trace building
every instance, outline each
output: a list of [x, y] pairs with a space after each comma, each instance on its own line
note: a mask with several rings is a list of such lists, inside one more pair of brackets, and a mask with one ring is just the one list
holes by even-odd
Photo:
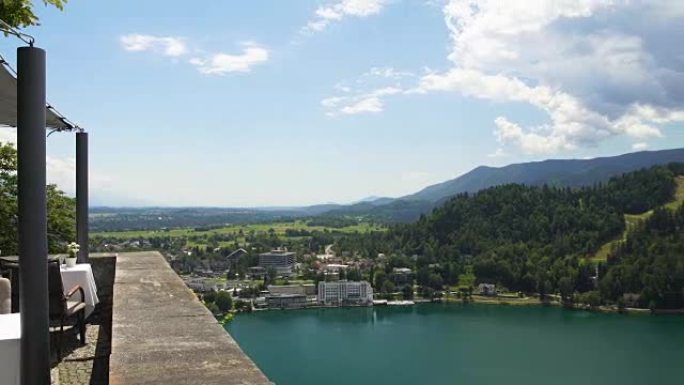
[[373, 300], [373, 293], [371, 285], [366, 281], [354, 282], [344, 280], [335, 282], [327, 282], [321, 281], [318, 285], [318, 302], [325, 305], [371, 305]]
[[238, 249], [232, 252], [228, 255], [227, 254], [226, 259], [230, 264], [234, 264], [238, 262], [239, 262], [240, 259], [249, 254], [247, 251], [242, 248], [238, 248]]
[[269, 293], [273, 295], [290, 294], [302, 295], [309, 296], [313, 296], [317, 295], [317, 291], [314, 284], [301, 284], [297, 285], [269, 285], [268, 288]]
[[495, 284], [484, 283], [480, 283], [478, 286], [478, 291], [480, 295], [489, 296], [495, 296], [497, 295], [496, 291]]
[[183, 277], [183, 280], [188, 287], [193, 290], [198, 292], [217, 291], [226, 289], [226, 285], [222, 283], [217, 282], [216, 280], [199, 277]]
[[296, 254], [293, 252], [289, 252], [285, 249], [277, 249], [266, 253], [259, 254], [259, 266], [267, 270], [271, 268], [275, 269], [276, 273], [279, 275], [291, 275], [295, 266], [295, 258]]
[[307, 299], [306, 295], [300, 294], [270, 294], [265, 297], [266, 299], [266, 303], [268, 308], [278, 308], [282, 309], [289, 308], [298, 308], [305, 307], [307, 303]]
[[391, 278], [397, 287], [402, 288], [405, 286], [413, 284], [413, 271], [409, 268], [394, 268], [391, 274]]
[[330, 272], [335, 272], [346, 271], [349, 266], [345, 264], [329, 263], [325, 265], [325, 271]]

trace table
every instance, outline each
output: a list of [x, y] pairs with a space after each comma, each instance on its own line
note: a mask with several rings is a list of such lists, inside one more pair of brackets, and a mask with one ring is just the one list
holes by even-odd
[[20, 362], [20, 348], [21, 330], [20, 313], [13, 313], [11, 314], [4, 314], [0, 315], [0, 384], [19, 384]]
[[[74, 287], [78, 285], [83, 288], [85, 298], [83, 299], [86, 304], [86, 317], [90, 315], [99, 301], [97, 294], [97, 290], [92, 270], [91, 265], [87, 263], [80, 264], [77, 264], [73, 267], [60, 266], [60, 268], [65, 294]], [[77, 300], [79, 296], [77, 293], [73, 298]]]

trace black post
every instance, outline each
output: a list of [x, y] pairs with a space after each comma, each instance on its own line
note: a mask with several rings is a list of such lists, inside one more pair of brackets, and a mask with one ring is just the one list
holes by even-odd
[[80, 247], [78, 258], [78, 263], [87, 263], [89, 260], [89, 243], [88, 210], [88, 136], [86, 132], [78, 132], [76, 136], [76, 220], [77, 242]]
[[21, 383], [25, 385], [50, 384], [50, 361], [48, 303], [47, 244], [46, 156], [46, 56], [44, 50], [32, 47], [20, 47], [17, 51], [17, 140], [18, 162], [18, 218], [20, 281], [20, 305], [22, 334], [20, 363]]

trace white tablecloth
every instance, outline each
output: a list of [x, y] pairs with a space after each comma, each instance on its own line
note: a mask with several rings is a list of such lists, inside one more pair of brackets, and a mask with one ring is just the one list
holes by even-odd
[[[91, 265], [86, 263], [84, 264], [78, 264], [73, 267], [61, 266], [61, 273], [65, 294], [70, 290], [77, 285], [81, 286], [83, 288], [85, 297], [84, 301], [86, 304], [86, 316], [91, 313], [99, 302], [97, 295], [97, 291]], [[75, 293], [74, 300], [79, 300], [79, 295]]]
[[19, 384], [20, 362], [20, 342], [21, 334], [20, 313], [14, 313], [12, 314], [0, 314], [0, 384]]

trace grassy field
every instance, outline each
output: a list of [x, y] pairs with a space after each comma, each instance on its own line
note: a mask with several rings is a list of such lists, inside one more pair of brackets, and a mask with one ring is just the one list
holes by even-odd
[[305, 221], [294, 221], [292, 222], [282, 222], [261, 224], [239, 225], [231, 225], [205, 231], [198, 231], [193, 228], [188, 228], [161, 230], [126, 231], [108, 232], [98, 232], [90, 234], [93, 237], [105, 237], [121, 239], [148, 238], [157, 236], [180, 237], [203, 236], [210, 236], [214, 234], [237, 234], [242, 230], [243, 234], [247, 234], [251, 232], [260, 233], [266, 233], [272, 228], [278, 236], [284, 236], [287, 230], [328, 231], [333, 232], [352, 233], [356, 232], [363, 233], [373, 231], [384, 231], [383, 227], [377, 225], [366, 223], [362, 223], [351, 226], [336, 228], [321, 226], [309, 226]]
[[[615, 239], [608, 242], [601, 247], [594, 255], [589, 258], [590, 261], [596, 263], [601, 262], [605, 262], [613, 247], [616, 246], [626, 238], [628, 232], [641, 221], [647, 219], [652, 214], [652, 210], [636, 215], [625, 214], [625, 220], [626, 228], [622, 235]], [[663, 206], [669, 209], [674, 210], [680, 207], [684, 202], [684, 176], [680, 176], [676, 178], [677, 187], [674, 199]]]

